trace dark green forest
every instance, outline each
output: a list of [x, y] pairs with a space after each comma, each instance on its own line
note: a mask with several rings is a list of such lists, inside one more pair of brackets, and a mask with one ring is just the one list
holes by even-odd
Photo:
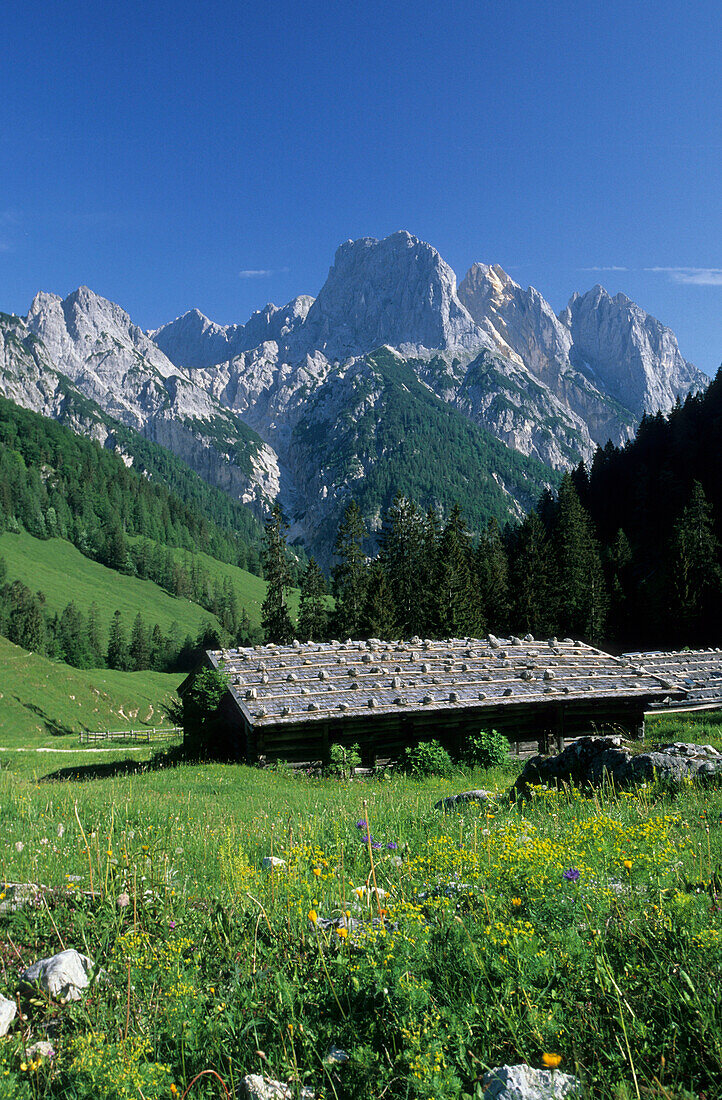
[[375, 557], [367, 557], [368, 533], [356, 501], [348, 507], [337, 537], [333, 587], [336, 603], [333, 615], [314, 624], [315, 636], [396, 638], [417, 635], [436, 637], [476, 635], [490, 631], [502, 635], [531, 633], [537, 637], [570, 635], [615, 650], [719, 645], [722, 608], [722, 372], [705, 392], [678, 404], [668, 416], [644, 417], [635, 438], [621, 449], [610, 444], [598, 450], [589, 469], [583, 464], [563, 477], [556, 493], [547, 490], [521, 523], [508, 523], [502, 530], [494, 518], [475, 540], [464, 512], [457, 504], [443, 524], [433, 509], [424, 511], [412, 499], [398, 494], [386, 512]]

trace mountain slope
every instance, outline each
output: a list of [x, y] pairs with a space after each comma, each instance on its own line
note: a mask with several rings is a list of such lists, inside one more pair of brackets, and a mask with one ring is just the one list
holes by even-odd
[[[55, 371], [68, 378], [75, 388], [116, 419], [173, 451], [210, 483], [218, 485], [244, 502], [276, 498], [279, 480], [277, 457], [261, 440], [171, 362], [120, 307], [82, 287], [64, 299], [55, 294], [39, 293], [32, 303], [27, 320], [27, 330], [41, 340]], [[16, 376], [28, 375], [28, 356], [6, 357], [5, 371]], [[51, 416], [55, 406], [46, 402], [41, 408], [39, 396], [30, 407]], [[10, 378], [4, 381], [3, 392], [12, 397]]]

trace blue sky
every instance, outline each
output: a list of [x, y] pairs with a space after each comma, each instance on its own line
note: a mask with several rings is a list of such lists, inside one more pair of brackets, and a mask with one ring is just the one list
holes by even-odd
[[572, 293], [600, 282], [611, 292], [623, 291], [677, 332], [683, 354], [711, 374], [722, 361], [722, 84], [719, 73], [722, 9], [714, 2], [553, 3], [398, 0], [322, 3], [129, 0], [38, 2], [4, 7], [0, 184], [0, 310], [24, 313], [38, 288], [66, 294], [82, 283], [119, 302], [142, 327], [155, 327], [194, 306], [219, 322], [241, 321], [265, 303], [319, 291], [338, 244], [351, 236], [383, 236], [402, 227], [435, 245], [461, 278], [472, 261], [500, 262], [522, 285], [535, 284], [558, 311]]

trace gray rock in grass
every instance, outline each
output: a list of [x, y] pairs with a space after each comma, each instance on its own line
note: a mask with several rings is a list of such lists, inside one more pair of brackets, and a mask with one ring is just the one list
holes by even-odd
[[52, 1059], [55, 1055], [55, 1049], [50, 1041], [44, 1040], [40, 1040], [28, 1047], [26, 1053], [28, 1058], [33, 1059], [40, 1057], [41, 1058]]
[[0, 1037], [6, 1035], [11, 1024], [17, 1013], [17, 1003], [13, 1000], [7, 999], [0, 994]]
[[0, 883], [0, 913], [17, 911], [36, 898], [39, 892], [39, 887], [32, 883]]
[[76, 1001], [81, 999], [81, 991], [89, 986], [94, 963], [90, 958], [71, 948], [51, 957], [39, 960], [21, 973], [21, 981], [32, 986], [37, 983], [50, 997]]
[[242, 1090], [241, 1095], [244, 1100], [293, 1100], [300, 1096], [301, 1100], [314, 1100], [316, 1094], [309, 1088], [303, 1085], [300, 1090], [288, 1084], [253, 1074], [244, 1077], [241, 1084]]
[[483, 1080], [484, 1089], [483, 1100], [559, 1100], [570, 1095], [581, 1095], [581, 1083], [577, 1077], [554, 1070], [538, 1070], [524, 1064], [500, 1066], [485, 1074]]
[[286, 861], [280, 857], [272, 856], [264, 856], [262, 862], [262, 867], [267, 870], [269, 870], [278, 867], [282, 867], [286, 865]]
[[467, 802], [486, 802], [490, 797], [490, 792], [480, 789], [463, 792], [452, 796], [445, 797], [441, 799], [434, 804], [434, 808], [446, 811], [450, 811]]

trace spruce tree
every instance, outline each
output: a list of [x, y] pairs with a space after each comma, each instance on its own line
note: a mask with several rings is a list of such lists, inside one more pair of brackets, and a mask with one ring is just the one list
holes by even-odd
[[686, 644], [703, 644], [714, 640], [720, 610], [721, 574], [718, 560], [719, 544], [715, 535], [712, 511], [700, 482], [694, 481], [689, 501], [674, 527], [670, 548], [670, 569], [672, 585], [672, 618], [677, 621], [679, 638]]
[[509, 628], [510, 601], [508, 577], [508, 559], [497, 520], [492, 518], [488, 523], [477, 548], [476, 557], [476, 566], [479, 588], [479, 597], [487, 629], [505, 635]]
[[109, 668], [126, 672], [130, 667], [130, 658], [129, 649], [120, 611], [115, 610], [109, 629], [109, 637], [106, 660]]
[[421, 631], [423, 623], [423, 607], [419, 597], [419, 584], [424, 554], [424, 522], [413, 501], [397, 492], [385, 516], [379, 540], [380, 552], [379, 556], [385, 570], [395, 609], [396, 637], [410, 637]]
[[380, 559], [376, 559], [369, 568], [364, 615], [364, 636], [386, 640], [395, 640], [397, 629], [396, 609], [391, 585], [386, 568]]
[[591, 520], [581, 504], [570, 475], [565, 473], [561, 483], [552, 522], [552, 542], [555, 558], [555, 604], [557, 629], [561, 633], [596, 642], [601, 640], [604, 630], [608, 605], [608, 597], [598, 544], [592, 529]]
[[59, 650], [61, 659], [77, 668], [88, 668], [92, 666], [93, 656], [89, 643], [87, 627], [85, 618], [73, 601], [67, 604], [59, 618], [57, 633]]
[[290, 582], [286, 543], [286, 527], [279, 504], [275, 503], [265, 525], [264, 541], [262, 559], [267, 590], [261, 611], [261, 623], [266, 641], [284, 645], [293, 641], [294, 629], [286, 604], [286, 592]]
[[531, 511], [509, 538], [511, 611], [510, 616], [510, 626], [519, 634], [530, 632], [537, 638], [552, 635], [556, 629], [552, 604], [552, 553], [544, 525], [536, 511]]
[[477, 584], [473, 569], [473, 552], [471, 536], [458, 504], [455, 504], [442, 534], [440, 550], [441, 572], [439, 597], [440, 627], [443, 637], [477, 636], [483, 633], [484, 627]]
[[336, 605], [333, 617], [333, 628], [335, 636], [357, 638], [362, 637], [367, 581], [367, 571], [363, 543], [367, 531], [358, 505], [353, 500], [347, 507], [337, 535], [334, 552], [338, 560], [333, 572], [333, 589], [336, 600]]
[[298, 638], [303, 641], [323, 641], [327, 637], [328, 625], [328, 613], [325, 601], [327, 590], [324, 576], [314, 558], [310, 558], [301, 582], [298, 625]]
[[129, 648], [131, 668], [135, 671], [147, 670], [150, 666], [150, 641], [147, 628], [139, 611], [135, 618], [131, 632], [130, 644]]
[[104, 655], [100, 636], [99, 615], [97, 604], [92, 602], [88, 611], [87, 628], [88, 647], [91, 661], [91, 667], [101, 667], [104, 663]]

